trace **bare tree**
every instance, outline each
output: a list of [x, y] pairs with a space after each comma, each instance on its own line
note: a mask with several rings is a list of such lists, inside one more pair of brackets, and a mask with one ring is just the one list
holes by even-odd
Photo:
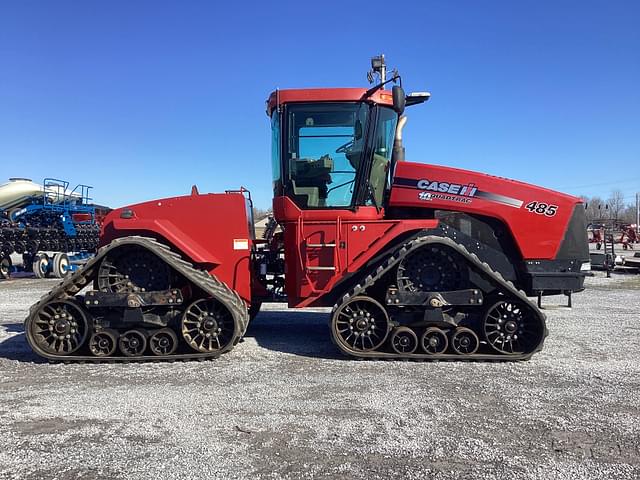
[[622, 191], [618, 189], [612, 191], [610, 196], [607, 200], [608, 208], [609, 208], [610, 218], [615, 219], [619, 219], [626, 206], [624, 202], [624, 195]]
[[635, 204], [628, 204], [624, 209], [622, 213], [621, 212], [621, 217], [620, 219], [624, 222], [630, 224], [635, 224], [636, 222], [636, 208]]
[[254, 221], [258, 221], [270, 215], [272, 215], [272, 210], [271, 208], [267, 209], [262, 209], [254, 207], [253, 211], [254, 213]]
[[592, 222], [601, 219], [605, 216], [605, 204], [603, 200], [599, 197], [595, 196], [590, 198], [584, 196], [581, 198], [585, 201], [586, 207], [586, 216], [588, 222]]

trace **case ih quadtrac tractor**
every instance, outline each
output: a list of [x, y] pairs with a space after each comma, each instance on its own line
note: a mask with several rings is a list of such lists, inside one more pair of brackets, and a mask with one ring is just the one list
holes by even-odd
[[286, 298], [290, 307], [331, 306], [330, 333], [339, 350], [352, 357], [394, 359], [526, 360], [541, 349], [546, 335], [545, 317], [528, 296], [582, 291], [586, 267], [589, 261], [584, 206], [578, 198], [512, 180], [464, 170], [405, 161], [402, 144], [403, 109], [426, 101], [428, 93], [405, 95], [401, 86], [385, 87], [400, 80], [396, 72], [387, 81], [383, 57], [375, 57], [371, 74], [381, 80], [372, 88], [298, 89], [274, 91], [266, 104], [272, 127], [273, 201], [274, 222], [261, 240], [254, 237], [251, 199], [245, 190], [201, 195], [194, 186], [190, 195], [152, 201], [113, 210], [104, 221], [98, 254], [33, 306], [26, 321], [26, 337], [34, 351], [50, 360], [93, 361], [214, 358], [231, 350], [239, 342], [262, 301]]

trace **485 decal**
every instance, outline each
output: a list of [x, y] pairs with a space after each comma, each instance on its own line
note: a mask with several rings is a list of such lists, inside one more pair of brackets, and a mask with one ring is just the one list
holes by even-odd
[[557, 212], [558, 207], [559, 206], [536, 201], [532, 201], [525, 206], [526, 209], [533, 213], [550, 217], [554, 216]]

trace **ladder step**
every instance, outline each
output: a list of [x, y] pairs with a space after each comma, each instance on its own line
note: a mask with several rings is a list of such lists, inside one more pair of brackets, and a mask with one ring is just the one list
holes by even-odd
[[335, 271], [337, 267], [333, 266], [306, 266], [307, 270], [312, 271]]

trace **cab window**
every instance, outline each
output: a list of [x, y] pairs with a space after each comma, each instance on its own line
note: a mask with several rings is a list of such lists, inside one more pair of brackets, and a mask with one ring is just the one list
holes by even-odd
[[327, 103], [323, 104], [294, 104], [287, 107], [288, 146], [284, 156], [286, 172], [286, 193], [302, 208], [348, 207], [352, 205], [356, 180], [365, 148], [367, 123], [370, 109], [368, 105], [360, 103]]

